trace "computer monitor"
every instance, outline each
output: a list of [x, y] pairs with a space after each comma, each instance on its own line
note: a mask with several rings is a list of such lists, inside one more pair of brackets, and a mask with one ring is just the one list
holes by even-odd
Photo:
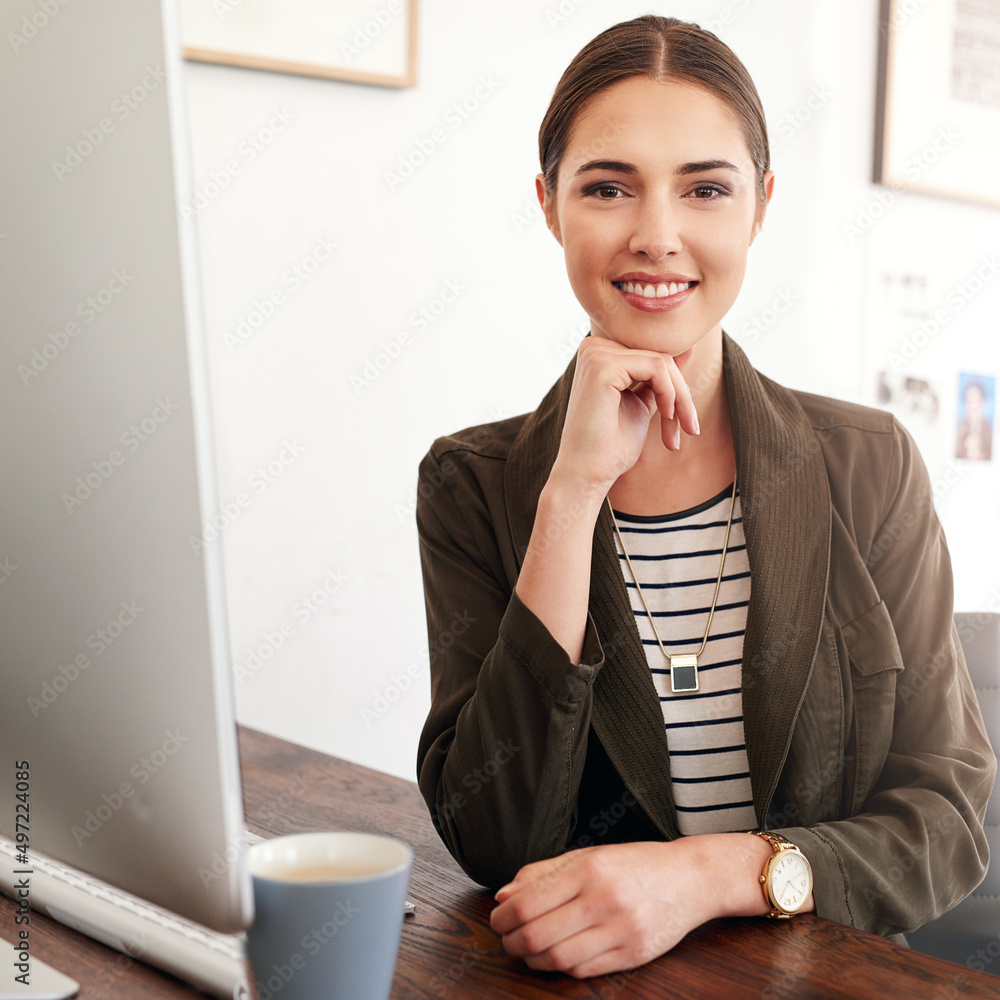
[[217, 930], [240, 930], [252, 915], [248, 878], [241, 863], [229, 863], [243, 841], [243, 818], [218, 532], [208, 529], [217, 513], [195, 234], [179, 207], [192, 201], [192, 185], [181, 96], [178, 20], [173, 0], [94, 0], [71, 5], [17, 0], [0, 11], [0, 129], [5, 149], [0, 161], [0, 462], [4, 471], [0, 520], [0, 833], [28, 829], [30, 846]]

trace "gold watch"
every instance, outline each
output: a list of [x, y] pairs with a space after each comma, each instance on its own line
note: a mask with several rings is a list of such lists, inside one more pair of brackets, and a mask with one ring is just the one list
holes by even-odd
[[773, 919], [788, 919], [802, 909], [812, 892], [813, 882], [812, 870], [808, 860], [798, 847], [778, 834], [757, 830], [749, 832], [770, 842], [774, 852], [767, 862], [759, 880], [762, 885], [766, 902], [771, 908], [768, 916]]

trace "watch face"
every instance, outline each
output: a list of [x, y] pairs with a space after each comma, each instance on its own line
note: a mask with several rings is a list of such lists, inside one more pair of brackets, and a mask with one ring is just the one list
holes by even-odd
[[771, 894], [777, 906], [787, 913], [794, 913], [802, 907], [809, 896], [811, 879], [804, 857], [799, 852], [789, 851], [779, 856], [772, 867], [770, 880]]

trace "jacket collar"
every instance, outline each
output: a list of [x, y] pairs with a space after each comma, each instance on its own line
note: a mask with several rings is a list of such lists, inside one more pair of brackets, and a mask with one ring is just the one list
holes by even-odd
[[[737, 344], [723, 333], [723, 372], [730, 404], [744, 530], [751, 573], [751, 593], [742, 663], [744, 724], [755, 811], [762, 826], [782, 768], [819, 641], [827, 589], [831, 513], [829, 485], [817, 435], [793, 393], [758, 374]], [[669, 784], [669, 755], [661, 711], [620, 569], [607, 504], [598, 517], [593, 542], [590, 612], [606, 657], [595, 683], [591, 723], [622, 779], [667, 838], [679, 835]], [[520, 565], [529, 541], [539, 496], [557, 455], [575, 369], [575, 358], [535, 411], [526, 419], [509, 452], [505, 475], [505, 498], [510, 531]]]

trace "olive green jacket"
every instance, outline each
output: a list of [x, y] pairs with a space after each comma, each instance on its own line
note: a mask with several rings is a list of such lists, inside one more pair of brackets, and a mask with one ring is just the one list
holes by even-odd
[[[910, 437], [888, 413], [787, 389], [758, 374], [734, 341], [724, 336], [724, 377], [730, 403], [751, 585], [742, 669], [745, 735], [758, 826], [780, 831], [803, 850], [814, 868], [816, 912], [843, 923], [888, 935], [914, 929], [956, 904], [982, 881], [989, 857], [982, 821], [997, 769], [952, 620], [953, 595], [950, 562], [925, 468]], [[417, 511], [431, 656], [432, 705], [417, 751], [419, 784], [443, 840], [470, 877], [491, 888], [506, 883], [523, 864], [594, 843], [674, 838], [679, 835], [671, 794], [669, 754], [661, 710], [624, 584], [606, 505], [595, 527], [589, 609], [582, 660], [575, 664], [513, 590], [530, 537], [538, 497], [557, 455], [576, 359], [534, 412], [439, 438], [421, 464]]]

